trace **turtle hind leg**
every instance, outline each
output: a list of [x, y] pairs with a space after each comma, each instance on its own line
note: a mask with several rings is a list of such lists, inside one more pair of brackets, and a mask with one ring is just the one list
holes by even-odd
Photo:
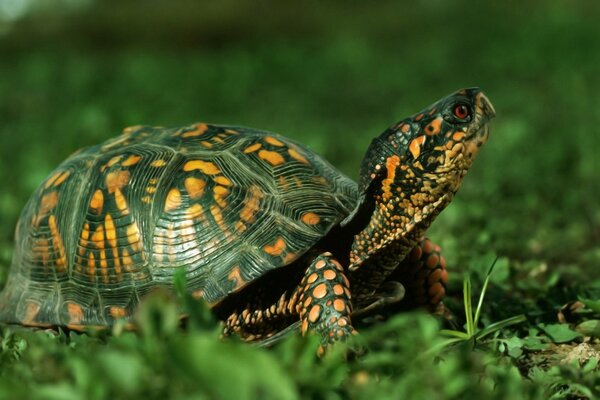
[[441, 248], [430, 240], [423, 237], [405, 259], [399, 265], [390, 276], [388, 280], [400, 282], [406, 289], [406, 293], [404, 299], [395, 306], [401, 310], [424, 308], [431, 312], [435, 312], [442, 306], [442, 301], [447, 291], [448, 277], [446, 266], [446, 262], [441, 253]]

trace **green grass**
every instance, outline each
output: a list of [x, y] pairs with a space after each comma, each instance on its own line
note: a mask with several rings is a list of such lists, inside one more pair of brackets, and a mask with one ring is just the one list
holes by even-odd
[[[455, 330], [487, 330], [495, 323], [523, 314], [527, 321], [497, 330], [483, 338], [444, 347], [443, 323], [428, 315], [410, 312], [362, 329], [360, 335], [322, 359], [315, 358], [316, 340], [291, 337], [269, 350], [231, 341], [219, 341], [217, 323], [188, 299], [159, 294], [138, 313], [142, 332], [94, 335], [58, 334], [7, 327], [0, 329], [0, 398], [78, 399], [83, 398], [402, 398], [491, 398], [503, 399], [592, 398], [600, 396], [598, 325], [600, 318], [600, 197], [598, 149], [600, 145], [600, 31], [597, 27], [600, 7], [596, 1], [562, 2], [509, 1], [496, 4], [464, 1], [444, 2], [308, 2], [224, 1], [213, 5], [184, 1], [109, 1], [70, 14], [55, 9], [31, 15], [0, 40], [0, 282], [4, 282], [12, 255], [14, 227], [20, 211], [31, 192], [58, 163], [80, 147], [95, 144], [119, 133], [123, 127], [136, 124], [181, 125], [197, 121], [232, 123], [271, 130], [303, 142], [354, 178], [369, 141], [391, 124], [461, 87], [481, 86], [498, 110], [490, 137], [457, 196], [427, 234], [443, 248], [452, 275], [446, 306], [455, 313]], [[463, 274], [469, 273], [474, 293], [480, 293], [495, 257], [499, 257], [475, 321], [464, 320]], [[188, 330], [178, 329], [175, 308], [182, 301], [196, 311]], [[569, 359], [582, 353], [581, 361]]]

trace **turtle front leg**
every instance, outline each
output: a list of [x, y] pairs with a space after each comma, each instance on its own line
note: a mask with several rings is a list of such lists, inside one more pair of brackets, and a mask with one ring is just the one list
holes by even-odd
[[350, 322], [350, 316], [352, 309], [349, 281], [344, 274], [343, 268], [333, 257], [331, 253], [325, 252], [312, 257], [306, 257], [310, 261], [298, 286], [289, 291], [282, 293], [278, 300], [265, 306], [257, 306], [251, 302], [243, 309], [235, 311], [226, 318], [223, 335], [228, 336], [234, 334], [249, 342], [257, 342], [266, 345], [276, 342], [286, 333], [296, 329], [300, 326], [301, 333], [305, 335], [309, 332], [314, 332], [322, 337], [322, 345], [326, 345], [356, 333]]
[[304, 336], [311, 331], [315, 332], [322, 337], [322, 344], [326, 345], [335, 341], [344, 339], [351, 335], [357, 333], [351, 324], [350, 317], [352, 311], [351, 296], [349, 282], [344, 273], [344, 269], [333, 257], [331, 253], [326, 252], [317, 256], [308, 268], [298, 288], [299, 298], [297, 308], [301, 324], [301, 331]]

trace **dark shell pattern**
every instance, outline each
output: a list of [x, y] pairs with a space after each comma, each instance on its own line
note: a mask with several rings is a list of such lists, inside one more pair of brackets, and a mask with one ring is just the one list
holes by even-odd
[[215, 304], [270, 270], [289, 264], [308, 250], [355, 207], [358, 198], [357, 185], [327, 162], [301, 145], [272, 133], [246, 128], [201, 123], [181, 128], [161, 128], [141, 126], [126, 129], [121, 136], [74, 154], [59, 166], [38, 188], [22, 212], [16, 231], [16, 247], [7, 285], [0, 297], [0, 321], [39, 326], [65, 326], [110, 325], [116, 319], [129, 317], [143, 296], [157, 287], [171, 287], [175, 271], [184, 267], [189, 289], [194, 296]]

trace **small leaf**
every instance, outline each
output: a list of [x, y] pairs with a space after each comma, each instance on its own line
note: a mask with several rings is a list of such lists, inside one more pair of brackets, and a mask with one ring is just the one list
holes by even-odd
[[583, 336], [579, 333], [572, 330], [568, 325], [564, 324], [554, 324], [546, 325], [542, 324], [541, 326], [547, 336], [555, 343], [564, 343], [572, 341], [577, 338]]
[[600, 337], [600, 320], [588, 320], [578, 324], [575, 330], [585, 336]]
[[514, 358], [516, 358], [520, 357], [523, 353], [523, 340], [522, 340], [516, 336], [514, 336], [509, 339], [505, 341], [507, 347], [507, 351], [508, 355]]

